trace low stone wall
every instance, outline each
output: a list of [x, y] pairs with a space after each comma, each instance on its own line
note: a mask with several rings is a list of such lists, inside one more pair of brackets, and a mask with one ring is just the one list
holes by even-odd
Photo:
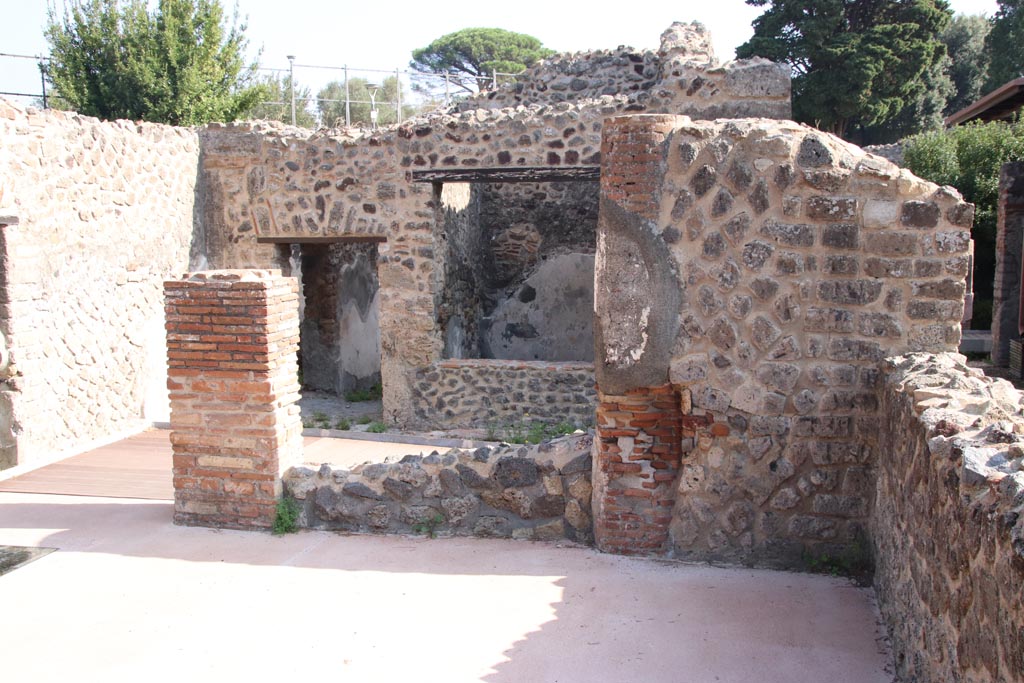
[[524, 428], [533, 422], [552, 424], [570, 422], [577, 426], [593, 425], [596, 400], [593, 363], [537, 362], [479, 359], [452, 359], [436, 362], [416, 372], [412, 387], [412, 411], [417, 422], [434, 424], [436, 428], [487, 427], [500, 431], [510, 428]]
[[284, 475], [285, 492], [302, 502], [301, 526], [382, 533], [433, 533], [544, 540], [567, 539], [588, 543], [592, 541], [591, 498], [592, 435], [578, 434], [532, 446], [503, 445], [424, 456], [408, 455], [399, 462], [367, 463], [348, 470], [324, 464], [317, 471], [309, 467], [294, 467]]
[[884, 418], [871, 529], [876, 562], [875, 584], [882, 613], [889, 626], [900, 680], [940, 682], [957, 681], [986, 682], [1024, 680], [1024, 476], [1024, 423], [1021, 394], [1003, 380], [990, 380], [965, 365], [963, 356], [914, 354], [884, 361], [880, 411]]

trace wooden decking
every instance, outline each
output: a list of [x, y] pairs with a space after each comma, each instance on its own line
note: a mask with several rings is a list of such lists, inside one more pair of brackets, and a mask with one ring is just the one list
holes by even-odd
[[38, 469], [0, 483], [0, 491], [164, 500], [172, 500], [171, 449], [168, 430], [151, 429], [131, 437]]
[[[137, 435], [0, 482], [0, 492], [33, 493], [161, 500], [173, 500], [172, 471], [172, 454], [168, 430], [151, 429]], [[304, 440], [304, 462], [316, 465], [323, 462], [349, 467], [368, 461], [379, 462], [388, 457], [399, 457], [406, 454], [428, 454], [436, 447], [396, 442], [361, 441], [351, 439], [314, 437], [306, 436]]]

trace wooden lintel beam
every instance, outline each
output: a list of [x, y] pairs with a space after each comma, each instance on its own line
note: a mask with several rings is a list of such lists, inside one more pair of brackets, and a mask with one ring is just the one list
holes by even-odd
[[576, 167], [533, 167], [444, 169], [418, 170], [411, 171], [413, 182], [458, 182], [467, 183], [530, 182], [585, 181], [598, 181], [600, 177], [600, 166], [578, 166]]

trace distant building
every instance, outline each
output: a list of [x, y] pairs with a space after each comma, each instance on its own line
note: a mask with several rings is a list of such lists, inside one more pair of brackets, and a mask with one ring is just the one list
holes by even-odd
[[951, 127], [972, 121], [979, 121], [986, 122], [998, 120], [1008, 120], [1014, 117], [1024, 106], [1024, 76], [1008, 82], [945, 119], [946, 125]]

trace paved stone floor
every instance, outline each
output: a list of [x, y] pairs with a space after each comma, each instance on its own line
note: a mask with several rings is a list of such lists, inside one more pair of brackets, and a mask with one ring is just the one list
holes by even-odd
[[292, 680], [495, 682], [793, 682], [866, 683], [891, 682], [870, 591], [833, 577], [677, 564], [604, 555], [587, 548], [499, 540], [353, 536], [308, 531], [288, 536], [174, 527], [167, 502], [0, 492], [0, 544], [59, 548], [0, 577], [0, 636], [5, 681], [255, 681]]

